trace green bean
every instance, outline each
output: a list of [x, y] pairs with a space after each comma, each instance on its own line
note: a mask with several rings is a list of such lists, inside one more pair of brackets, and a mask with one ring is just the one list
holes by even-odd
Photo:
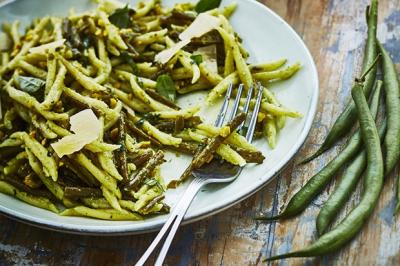
[[43, 168], [42, 164], [38, 160], [30, 149], [26, 148], [26, 152], [28, 156], [29, 165], [30, 165], [32, 169], [40, 179], [42, 182], [46, 187], [57, 199], [61, 201], [63, 199], [64, 195], [63, 189], [62, 189], [60, 185], [56, 182], [42, 170]]
[[65, 113], [57, 113], [49, 111], [43, 109], [38, 101], [32, 96], [25, 92], [18, 90], [13, 87], [9, 85], [7, 87], [6, 85], [6, 90], [11, 98], [22, 105], [28, 108], [29, 109], [33, 109], [44, 117], [49, 120], [67, 120], [69, 116]]
[[120, 211], [122, 210], [120, 205], [119, 205], [117, 197], [109, 190], [103, 185], [102, 184], [101, 188], [104, 197], [107, 201], [112, 207], [113, 208]]
[[3, 120], [4, 127], [9, 130], [11, 130], [13, 127], [12, 123], [17, 117], [17, 113], [15, 108], [13, 106], [12, 108], [8, 109], [5, 114]]
[[272, 71], [276, 70], [282, 66], [287, 62], [287, 59], [284, 58], [273, 61], [267, 62], [268, 63], [256, 64], [250, 65], [249, 68], [253, 73], [260, 72]]
[[274, 105], [264, 101], [264, 102], [261, 103], [261, 110], [276, 116], [286, 116], [294, 118], [299, 118], [303, 115], [295, 111], [290, 110], [281, 106]]
[[61, 56], [57, 54], [56, 58], [60, 60], [70, 73], [80, 84], [83, 87], [89, 91], [96, 92], [106, 92], [107, 90], [106, 88], [99, 84], [92, 78], [83, 74], [71, 63]]
[[143, 131], [143, 130], [136, 126], [136, 124], [131, 121], [127, 119], [126, 122], [127, 127], [136, 135], [142, 138], [150, 141], [155, 145], [161, 147], [162, 145], [157, 139]]
[[13, 138], [13, 134], [9, 136], [10, 137], [4, 140], [4, 141], [0, 143], [0, 148], [11, 147], [17, 147], [23, 144], [23, 141], [21, 139], [14, 137]]
[[[119, 165], [119, 169], [122, 174], [118, 176], [125, 182], [125, 183], [129, 181], [128, 170], [127, 165], [126, 142], [125, 142], [127, 134], [126, 133], [126, 116], [124, 112], [121, 112], [120, 114], [118, 128], [118, 139], [120, 146], [119, 150], [115, 152], [118, 157]], [[118, 174], [118, 170], [116, 170], [117, 172]]]
[[58, 213], [59, 212], [56, 206], [48, 199], [43, 197], [31, 195], [23, 191], [21, 191], [10, 184], [6, 182], [2, 181], [0, 181], [0, 192], [13, 196], [31, 205], [41, 208], [49, 210], [53, 212]]
[[378, 42], [379, 49], [382, 55], [382, 63], [383, 73], [384, 79], [383, 79], [386, 98], [385, 101], [386, 105], [387, 125], [387, 129], [384, 141], [384, 145], [386, 149], [385, 158], [385, 173], [389, 174], [395, 165], [398, 161], [400, 156], [400, 88], [395, 66], [388, 53], [382, 45], [382, 44]]
[[77, 162], [89, 171], [99, 182], [116, 195], [120, 198], [121, 193], [117, 186], [116, 180], [114, 179], [105, 172], [101, 170], [95, 165], [93, 164], [91, 160], [82, 153], [81, 152], [71, 157]]
[[111, 144], [103, 142], [97, 141], [93, 141], [93, 142], [86, 145], [85, 144], [85, 149], [95, 153], [102, 152], [110, 152], [115, 150], [119, 148], [120, 147], [119, 145]]
[[285, 80], [291, 77], [297, 72], [299, 71], [301, 67], [300, 63], [296, 63], [292, 65], [285, 68], [286, 69], [272, 71], [268, 72], [263, 72], [255, 73], [251, 76], [255, 79], [266, 82], [273, 80]]
[[154, 154], [154, 152], [150, 149], [146, 149], [148, 150], [145, 150], [141, 153], [139, 153], [132, 155], [127, 158], [128, 160], [128, 162], [132, 163], [138, 168], [144, 165]]
[[[84, 167], [78, 164], [74, 163], [74, 161], [67, 157], [63, 157], [62, 159], [62, 163], [65, 164], [65, 168], [72, 172], [76, 176], [84, 183], [89, 186], [96, 186], [100, 185], [100, 182]], [[64, 174], [62, 171], [60, 174]]]
[[144, 193], [140, 195], [139, 195], [138, 199], [135, 203], [134, 208], [134, 210], [139, 212], [142, 213], [142, 209], [150, 202], [155, 198], [159, 196], [160, 194], [159, 192], [154, 190], [155, 189], [149, 189]]
[[9, 161], [8, 162], [6, 166], [4, 167], [3, 172], [6, 175], [11, 175], [17, 172], [18, 170], [26, 160], [27, 159], [27, 155], [26, 152], [21, 152], [14, 157], [14, 158]]
[[26, 72], [30, 74], [35, 77], [42, 79], [46, 79], [47, 75], [47, 72], [42, 69], [35, 66], [23, 60], [21, 60], [17, 62], [17, 66], [21, 68]]
[[68, 198], [76, 198], [95, 197], [101, 197], [102, 195], [102, 191], [96, 188], [86, 187], [65, 187], [64, 190], [64, 196]]
[[89, 108], [93, 108], [99, 111], [101, 114], [106, 116], [106, 118], [110, 117], [119, 116], [113, 110], [108, 107], [106, 103], [100, 100], [93, 98], [89, 96], [85, 96], [69, 88], [65, 87], [63, 89], [66, 95], [70, 98], [89, 107]]
[[45, 100], [43, 101], [41, 105], [43, 109], [47, 110], [51, 109], [52, 106], [59, 101], [60, 98], [63, 91], [64, 84], [64, 80], [66, 75], [66, 68], [61, 64], [54, 82], [49, 90], [47, 95], [45, 96]]
[[49, 139], [53, 139], [57, 138], [57, 134], [51, 130], [48, 126], [46, 122], [39, 118], [38, 115], [34, 114], [33, 112], [29, 112], [31, 118], [31, 122], [34, 127], [38, 129], [45, 138]]
[[276, 125], [274, 117], [270, 116], [272, 117], [268, 117], [264, 120], [263, 129], [264, 133], [267, 139], [268, 144], [271, 149], [274, 149], [276, 145], [276, 136], [277, 132]]
[[147, 178], [148, 178], [157, 166], [164, 162], [164, 153], [161, 151], [157, 151], [150, 159], [147, 163], [128, 183], [125, 188], [126, 191], [132, 190], [136, 191], [139, 187], [140, 184]]
[[35, 139], [26, 133], [25, 132], [21, 132], [21, 138], [24, 142], [25, 146], [31, 151], [42, 164], [43, 165], [43, 169], [46, 175], [50, 175], [53, 180], [53, 181], [57, 181], [58, 178], [57, 165], [53, 157], [48, 155], [48, 150], [41, 144]]
[[155, 205], [159, 203], [159, 202], [165, 198], [165, 195], [160, 195], [154, 198], [146, 204], [147, 205], [143, 207], [141, 211], [144, 214], [146, 214], [150, 212]]
[[54, 198], [52, 194], [49, 191], [40, 189], [34, 189], [26, 185], [19, 179], [14, 176], [5, 176], [4, 179], [4, 181], [8, 183], [18, 189], [34, 196], [36, 196], [48, 198]]
[[384, 172], [384, 168], [379, 136], [375, 124], [374, 119], [371, 114], [366, 101], [362, 85], [363, 84], [359, 83], [353, 87], [352, 92], [353, 99], [357, 110], [362, 138], [365, 144], [367, 155], [367, 167], [364, 182], [364, 191], [359, 204], [346, 216], [342, 222], [329, 232], [325, 234], [308, 247], [302, 250], [292, 252], [271, 257], [266, 260], [270, 261], [284, 258], [293, 257], [320, 256], [336, 250], [343, 246], [356, 235], [372, 212], [378, 200], [383, 184]]
[[54, 80], [56, 76], [57, 66], [57, 62], [54, 56], [54, 54], [50, 54], [47, 59], [47, 73], [45, 87], [44, 91], [44, 95], [47, 95], [50, 90], [51, 86], [52, 87]]
[[[352, 127], [357, 116], [355, 109], [354, 101], [350, 101], [347, 105], [343, 112], [339, 115], [320, 148], [312, 155], [302, 161], [300, 164], [306, 163], [314, 159], [329, 149], [342, 137], [349, 132]], [[363, 62], [362, 72], [365, 72], [376, 58], [378, 53], [377, 48], [377, 42], [376, 38], [377, 24], [378, 2], [377, 0], [372, 0], [371, 5], [367, 9], [367, 13], [368, 35]], [[374, 67], [372, 71], [365, 77], [364, 93], [366, 97], [369, 97], [375, 79], [377, 67]]]
[[[362, 145], [361, 131], [357, 131], [349, 140], [345, 148], [331, 161], [321, 170], [307, 181], [307, 182], [291, 199], [285, 209], [282, 213], [272, 217], [257, 217], [257, 219], [269, 221], [284, 218], [288, 218], [296, 215], [302, 212], [317, 195], [320, 194], [329, 182], [342, 166], [357, 154]], [[381, 87], [377, 85], [371, 102], [371, 114], [375, 117], [378, 111], [378, 109]], [[357, 83], [354, 87], [360, 86]]]
[[[89, 198], [83, 198], [81, 199], [84, 204], [89, 207], [97, 209], [105, 209], [112, 208], [108, 202], [105, 198], [95, 198], [91, 197]], [[100, 195], [101, 194], [102, 192], [100, 191]]]
[[26, 107], [18, 103], [15, 103], [14, 108], [15, 106], [16, 112], [17, 112], [19, 117], [23, 120], [28, 123], [32, 122], [31, 121], [30, 115]]
[[[324, 233], [351, 195], [351, 192], [355, 189], [359, 179], [365, 168], [367, 164], [367, 155], [365, 150], [362, 150], [353, 161], [345, 170], [342, 177], [332, 193], [324, 204], [319, 213], [316, 220], [316, 226], [319, 237]], [[382, 140], [386, 131], [386, 126], [387, 124], [386, 119], [382, 124], [379, 129], [379, 135], [381, 140]]]
[[70, 208], [72, 208], [80, 205], [80, 203], [65, 197], [62, 199], [62, 203], [63, 203], [65, 207]]
[[64, 211], [60, 213], [60, 215], [67, 216], [84, 216], [101, 219], [106, 220], [142, 220], [143, 218], [138, 214], [129, 212], [125, 210], [121, 210], [121, 211], [113, 209], [94, 209], [83, 206], [78, 206], [71, 209], [67, 209]]
[[113, 158], [113, 153], [111, 152], [100, 152], [102, 153], [98, 153], [98, 160], [100, 164], [104, 171], [105, 171], [109, 174], [116, 179], [120, 181], [124, 179], [123, 178], [119, 173], [114, 163]]

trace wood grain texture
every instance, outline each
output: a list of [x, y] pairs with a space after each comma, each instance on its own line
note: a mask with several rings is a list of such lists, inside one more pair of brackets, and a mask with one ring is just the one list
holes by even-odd
[[[284, 207], [292, 195], [338, 151], [337, 147], [305, 166], [295, 166], [296, 162], [319, 147], [332, 124], [350, 97], [349, 87], [353, 79], [358, 73], [366, 34], [365, 9], [369, 1], [319, 0], [263, 0], [262, 2], [283, 17], [299, 34], [305, 41], [311, 52], [317, 65], [320, 79], [320, 96], [317, 114], [310, 134], [302, 149], [293, 161], [282, 174], [266, 187], [252, 197], [217, 215], [181, 228], [174, 242], [165, 265], [259, 265], [264, 257], [303, 247], [316, 238], [315, 219], [320, 207], [334, 187], [334, 182], [321, 194], [303, 214], [294, 219], [267, 224], [253, 221], [252, 217], [261, 212], [275, 214]], [[115, 237], [99, 237], [79, 236], [47, 231], [22, 224], [0, 216], [0, 265], [25, 264], [72, 265], [133, 265], [149, 244], [156, 234]], [[397, 168], [387, 179], [378, 206], [360, 234], [342, 250], [329, 256], [313, 259], [291, 259], [274, 263], [274, 265], [400, 265], [400, 218], [392, 216], [394, 208], [395, 178], [398, 174]], [[379, 37], [393, 57], [396, 63], [400, 63], [400, 0], [381, 0], [379, 12]], [[358, 201], [361, 189], [359, 188], [341, 215], [342, 218]]]

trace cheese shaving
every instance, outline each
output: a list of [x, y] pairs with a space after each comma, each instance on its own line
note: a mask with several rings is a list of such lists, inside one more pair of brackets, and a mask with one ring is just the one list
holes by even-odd
[[189, 27], [178, 36], [182, 40], [189, 40], [193, 38], [200, 37], [205, 34], [214, 29], [215, 29], [221, 25], [221, 20], [216, 17], [213, 16], [206, 13], [200, 13], [196, 18], [189, 26]]
[[177, 52], [189, 43], [192, 38], [200, 37], [205, 34], [214, 29], [220, 26], [221, 22], [218, 18], [205, 13], [200, 13], [196, 18], [188, 27], [187, 29], [182, 32], [178, 37], [182, 40], [173, 46], [168, 49], [162, 51], [155, 56], [155, 61], [164, 64], [168, 62]]
[[98, 138], [102, 131], [102, 124], [97, 118], [91, 109], [86, 109], [70, 117], [70, 123], [71, 127], [70, 130], [76, 134], [66, 136], [56, 142], [51, 144], [52, 147], [56, 153], [60, 158], [65, 155], [69, 155], [82, 149], [86, 145], [94, 141]]
[[155, 61], [160, 62], [158, 63], [164, 64], [168, 62], [180, 49], [187, 45], [190, 41], [191, 40], [184, 40], [177, 43], [171, 47], [167, 49], [162, 51], [155, 56]]
[[47, 52], [49, 50], [54, 50], [59, 47], [65, 44], [65, 39], [61, 39], [56, 41], [41, 45], [41, 46], [34, 47], [29, 49], [29, 53], [38, 53], [42, 54]]

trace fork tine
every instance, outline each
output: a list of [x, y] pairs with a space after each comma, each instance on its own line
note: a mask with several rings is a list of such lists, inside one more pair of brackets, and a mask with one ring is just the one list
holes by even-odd
[[[253, 86], [252, 84], [249, 88], [248, 93], [243, 109], [243, 113], [245, 113], [247, 115], [249, 109], [250, 103], [252, 97], [253, 91]], [[237, 130], [239, 133], [242, 129], [246, 121], [247, 120], [243, 121], [241, 125], [240, 125]]]
[[236, 97], [234, 103], [234, 105], [230, 114], [228, 122], [229, 121], [231, 121], [236, 115], [239, 108], [241, 95], [242, 93], [243, 88], [243, 84], [240, 84], [238, 88]]
[[223, 124], [225, 116], [226, 115], [229, 104], [229, 102], [231, 95], [233, 85], [230, 83], [225, 96], [224, 101], [219, 113], [215, 122], [215, 126], [217, 127], [221, 127]]
[[258, 115], [260, 107], [262, 96], [262, 87], [260, 83], [258, 81], [257, 85], [258, 89], [257, 96], [255, 104], [250, 121], [248, 129], [246, 135], [246, 139], [249, 143], [250, 142], [252, 141], [256, 125]]

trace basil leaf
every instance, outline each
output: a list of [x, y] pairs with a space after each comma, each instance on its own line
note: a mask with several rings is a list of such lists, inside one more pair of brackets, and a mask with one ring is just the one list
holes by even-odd
[[125, 51], [124, 50], [121, 54], [120, 58], [131, 67], [134, 74], [138, 74], [139, 73], [137, 65], [133, 58], [131, 54]]
[[34, 93], [40, 89], [44, 87], [45, 83], [46, 82], [42, 80], [37, 78], [22, 76], [17, 76], [16, 80], [18, 84], [19, 89], [21, 89], [21, 90], [31, 94]]
[[193, 61], [195, 63], [198, 65], [202, 63], [203, 61], [202, 55], [198, 54], [199, 55], [191, 55], [190, 57]]
[[108, 18], [111, 23], [120, 28], [128, 28], [131, 24], [131, 19], [130, 21], [131, 16], [136, 12], [134, 10], [128, 7], [128, 5], [127, 4], [124, 8], [120, 8], [115, 10]]
[[221, 0], [201, 0], [196, 4], [195, 9], [198, 13], [200, 13], [216, 8], [220, 6]]
[[167, 74], [163, 74], [163, 75], [158, 76], [156, 84], [156, 90], [160, 95], [165, 97], [173, 102], [175, 102], [176, 94], [176, 90], [175, 85], [171, 77]]

